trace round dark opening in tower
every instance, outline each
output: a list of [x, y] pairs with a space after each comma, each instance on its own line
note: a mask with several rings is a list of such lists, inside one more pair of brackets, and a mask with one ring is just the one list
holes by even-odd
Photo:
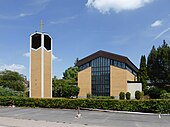
[[51, 50], [51, 39], [48, 35], [44, 35], [44, 46], [47, 50]]
[[41, 47], [41, 34], [36, 34], [38, 33], [34, 34], [32, 37], [32, 38], [31, 42], [32, 40], [31, 44], [31, 48], [35, 49], [39, 49], [37, 48]]

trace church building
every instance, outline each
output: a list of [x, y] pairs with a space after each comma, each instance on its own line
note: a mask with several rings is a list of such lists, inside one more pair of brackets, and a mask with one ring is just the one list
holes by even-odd
[[131, 93], [131, 97], [134, 98], [135, 96], [135, 91], [137, 90], [142, 91], [142, 84], [137, 82], [137, 77], [138, 69], [127, 57], [119, 55], [104, 51], [99, 51], [95, 53], [84, 58], [80, 60], [79, 60], [77, 64], [79, 68], [78, 77], [78, 86], [80, 87], [79, 98], [84, 98], [88, 94], [90, 94], [94, 96], [113, 96], [118, 97], [120, 92], [129, 92]]

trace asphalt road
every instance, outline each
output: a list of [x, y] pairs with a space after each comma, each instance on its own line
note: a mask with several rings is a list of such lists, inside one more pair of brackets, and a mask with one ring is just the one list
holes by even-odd
[[[1, 119], [4, 118], [10, 118], [19, 120], [42, 121], [59, 123], [69, 125], [73, 125], [75, 124], [90, 127], [90, 126], [94, 126], [101, 127], [99, 126], [110, 127], [170, 127], [170, 115], [161, 115], [160, 119], [158, 114], [130, 114], [122, 113], [106, 112], [94, 111], [80, 110], [81, 116], [81, 118], [77, 119], [75, 117], [77, 113], [77, 110], [57, 109], [51, 109], [31, 108], [18, 108], [0, 107], [0, 115]], [[0, 122], [0, 127], [6, 127], [5, 125]], [[12, 126], [15, 126], [15, 122], [14, 125]]]

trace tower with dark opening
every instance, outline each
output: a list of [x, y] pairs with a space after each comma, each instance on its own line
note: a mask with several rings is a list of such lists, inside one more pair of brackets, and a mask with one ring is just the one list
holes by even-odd
[[49, 34], [40, 32], [35, 32], [37, 33], [33, 33], [30, 37], [30, 97], [35, 98], [51, 98], [52, 96], [52, 39]]

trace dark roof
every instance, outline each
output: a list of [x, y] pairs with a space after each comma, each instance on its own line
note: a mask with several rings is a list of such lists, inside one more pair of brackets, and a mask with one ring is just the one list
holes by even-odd
[[131, 67], [134, 71], [138, 72], [138, 69], [127, 57], [119, 55], [104, 51], [101, 50], [84, 58], [78, 61], [77, 66], [80, 66], [91, 61], [92, 60], [98, 57], [103, 57], [108, 58], [114, 60], [115, 60], [126, 63], [129, 67]]

